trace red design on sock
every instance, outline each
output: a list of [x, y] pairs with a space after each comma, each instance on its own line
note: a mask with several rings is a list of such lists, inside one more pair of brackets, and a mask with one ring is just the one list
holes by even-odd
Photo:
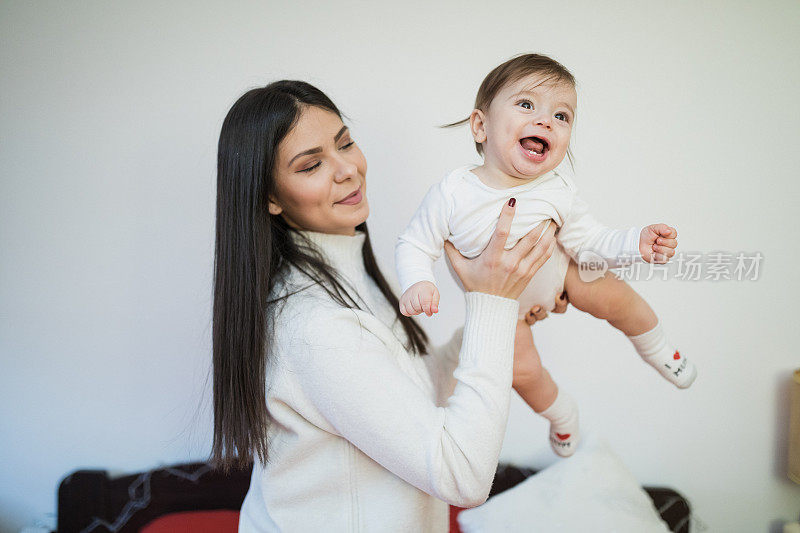
[[676, 351], [673, 356], [674, 360], [676, 360], [680, 359], [680, 356], [679, 351]]
[[556, 436], [561, 440], [565, 440], [569, 438], [570, 436], [570, 434], [562, 434], [556, 433]]

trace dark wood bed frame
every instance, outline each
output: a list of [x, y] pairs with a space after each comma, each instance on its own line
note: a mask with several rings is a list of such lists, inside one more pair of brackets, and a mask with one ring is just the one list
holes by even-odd
[[[58, 492], [58, 512], [57, 521], [58, 533], [101, 533], [112, 532], [121, 533], [136, 532], [156, 518], [175, 512], [210, 510], [239, 510], [249, 487], [251, 468], [226, 476], [213, 470], [205, 463], [186, 463], [113, 478], [104, 470], [79, 470], [62, 479]], [[674, 533], [689, 533], [691, 512], [686, 498], [670, 488], [644, 487], [662, 517]], [[490, 496], [500, 493], [522, 482], [537, 471], [501, 463], [497, 471]]]

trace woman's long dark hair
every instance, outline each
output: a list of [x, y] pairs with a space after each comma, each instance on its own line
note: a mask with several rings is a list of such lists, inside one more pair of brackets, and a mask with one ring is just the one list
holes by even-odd
[[[222, 125], [218, 147], [216, 238], [214, 266], [213, 337], [213, 376], [214, 434], [210, 463], [225, 472], [247, 467], [256, 455], [263, 464], [267, 459], [267, 430], [272, 418], [265, 403], [266, 368], [273, 337], [271, 316], [281, 298], [269, 299], [278, 275], [290, 266], [299, 270], [321, 287], [341, 306], [359, 309], [358, 296], [349, 294], [335, 271], [306, 239], [291, 239], [293, 230], [281, 216], [270, 215], [267, 208], [268, 197], [276, 190], [273, 175], [279, 144], [295, 125], [305, 107], [314, 106], [334, 113], [341, 118], [341, 113], [329, 98], [316, 87], [301, 81], [282, 80], [247, 92], [239, 98], [229, 111]], [[362, 255], [366, 271], [395, 310], [409, 341], [408, 349], [420, 354], [426, 353], [428, 340], [422, 329], [410, 318], [399, 313], [398, 299], [391, 291], [375, 260], [366, 226], [363, 222], [356, 229], [366, 234]]]

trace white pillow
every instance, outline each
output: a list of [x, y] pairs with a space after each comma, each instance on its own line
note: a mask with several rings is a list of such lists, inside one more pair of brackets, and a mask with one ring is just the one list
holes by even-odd
[[481, 506], [462, 511], [457, 517], [463, 533], [488, 532], [543, 532], [669, 533], [669, 529], [657, 512], [650, 498], [630, 472], [604, 441], [593, 435], [586, 435], [582, 444], [572, 457], [564, 459], [534, 475], [516, 486], [491, 498]]

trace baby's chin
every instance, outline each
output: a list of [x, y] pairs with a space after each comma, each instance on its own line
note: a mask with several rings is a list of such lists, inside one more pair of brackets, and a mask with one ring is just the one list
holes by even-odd
[[527, 162], [524, 161], [520, 162], [514, 161], [506, 173], [515, 178], [527, 181], [535, 179], [545, 174], [554, 168], [555, 168], [555, 165], [531, 165]]

